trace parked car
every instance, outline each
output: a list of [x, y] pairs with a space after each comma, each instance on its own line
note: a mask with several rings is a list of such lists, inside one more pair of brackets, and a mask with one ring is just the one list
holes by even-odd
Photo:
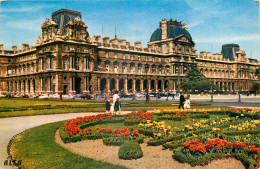
[[156, 97], [157, 94], [155, 93], [149, 93], [149, 96], [152, 97]]
[[136, 96], [138, 98], [145, 97], [145, 94], [141, 93], [137, 93]]
[[12, 95], [11, 94], [7, 94], [6, 93], [5, 98], [12, 98]]
[[105, 99], [106, 97], [106, 95], [104, 94], [96, 94], [96, 99]]
[[23, 97], [21, 98], [29, 98], [29, 95], [25, 94], [21, 96]]
[[40, 95], [39, 98], [42, 99], [48, 99], [49, 97], [49, 96], [45, 94], [46, 95]]
[[69, 94], [66, 98], [67, 99], [75, 99], [77, 97], [74, 95]]

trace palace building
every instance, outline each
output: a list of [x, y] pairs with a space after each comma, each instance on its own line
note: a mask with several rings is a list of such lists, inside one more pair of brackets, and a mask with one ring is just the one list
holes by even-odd
[[172, 19], [171, 20], [161, 19], [159, 26], [153, 33], [146, 47], [143, 47], [140, 41], [135, 42], [133, 46], [125, 39], [102, 37], [98, 35], [90, 36], [87, 30], [88, 27], [81, 17], [81, 12], [64, 9], [60, 9], [52, 14], [52, 18], [45, 20], [41, 27], [42, 31], [42, 36], [37, 39], [35, 46], [31, 46], [23, 42], [21, 50], [17, 50], [17, 46], [13, 46], [11, 50], [4, 50], [4, 45], [0, 44], [0, 93], [23, 94], [56, 94], [62, 92], [64, 94], [87, 93], [107, 93], [117, 90], [129, 93], [142, 92], [148, 88], [151, 92], [170, 92], [172, 93], [180, 91], [180, 85], [187, 72], [193, 67], [197, 67], [201, 72], [223, 91], [236, 91], [240, 90], [245, 91], [249, 90], [252, 83], [258, 80], [255, 74], [255, 70], [260, 67], [259, 61], [252, 59], [248, 59], [244, 50], [239, 48], [238, 44], [231, 44], [223, 45], [222, 52], [211, 54], [205, 50], [196, 55], [195, 43], [187, 29], [187, 25]]

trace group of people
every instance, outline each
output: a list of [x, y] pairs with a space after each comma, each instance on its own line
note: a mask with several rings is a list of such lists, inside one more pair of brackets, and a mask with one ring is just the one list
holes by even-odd
[[[107, 99], [106, 104], [106, 111], [108, 112], [112, 112], [116, 113], [120, 111], [121, 109], [121, 103], [120, 98], [118, 94], [118, 92], [117, 90], [113, 96], [113, 101], [111, 105], [110, 100], [110, 98]], [[180, 92], [180, 99], [179, 110], [180, 108], [185, 109], [190, 109], [191, 105], [190, 107], [190, 100], [186, 92], [185, 97], [182, 92], [181, 94]]]
[[190, 109], [190, 100], [186, 92], [185, 97], [181, 92], [180, 95], [180, 101], [179, 110], [180, 108], [185, 109]]
[[110, 98], [107, 99], [106, 104], [106, 111], [109, 112], [113, 112], [115, 113], [120, 111], [121, 105], [120, 98], [118, 94], [118, 92], [117, 90], [113, 96], [113, 101], [111, 105], [110, 100]]

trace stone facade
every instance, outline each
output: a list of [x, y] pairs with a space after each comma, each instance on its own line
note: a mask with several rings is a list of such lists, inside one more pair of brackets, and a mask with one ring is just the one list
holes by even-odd
[[143, 48], [140, 41], [135, 42], [134, 47], [124, 39], [104, 37], [95, 34], [91, 39], [88, 33], [86, 23], [82, 21], [80, 12], [62, 9], [53, 13], [51, 21], [48, 17], [42, 25], [42, 37], [38, 37], [35, 47], [27, 44], [22, 44], [22, 49], [17, 51], [17, 46], [13, 46], [12, 50], [4, 50], [4, 46], [0, 44], [0, 93], [25, 94], [56, 94], [62, 91], [64, 94], [87, 93], [108, 93], [114, 90], [118, 90], [131, 93], [138, 92], [142, 92], [148, 88], [152, 92], [175, 92], [180, 91], [180, 84], [185, 75], [192, 67], [196, 67], [208, 78], [222, 90], [230, 91], [249, 90], [250, 87], [257, 79], [254, 73], [256, 68], [259, 68], [260, 64], [258, 61], [246, 58], [246, 54], [244, 50], [237, 51], [234, 62], [223, 58], [222, 54], [216, 53], [212, 55], [208, 52], [202, 51], [198, 56], [196, 53], [195, 44], [187, 31], [187, 25], [176, 21], [162, 19], [160, 23], [160, 27], [156, 30], [146, 48]]

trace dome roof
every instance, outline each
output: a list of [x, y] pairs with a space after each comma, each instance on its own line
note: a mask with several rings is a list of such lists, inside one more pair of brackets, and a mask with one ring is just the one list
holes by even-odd
[[[170, 20], [171, 21], [167, 21], [167, 39], [169, 38], [173, 38], [177, 37], [181, 35], [183, 35], [188, 39], [191, 41], [192, 41], [192, 38], [189, 32], [180, 25], [180, 22], [178, 22]], [[152, 35], [150, 39], [150, 42], [157, 41], [163, 40], [162, 39], [162, 31], [161, 27], [160, 27], [156, 29]]]

